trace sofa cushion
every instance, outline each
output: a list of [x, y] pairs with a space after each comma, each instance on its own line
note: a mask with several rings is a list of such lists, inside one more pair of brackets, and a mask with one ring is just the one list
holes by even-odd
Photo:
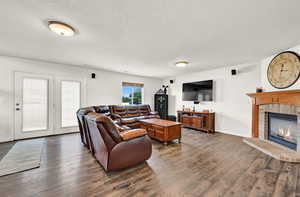
[[127, 115], [127, 110], [125, 106], [112, 106], [112, 109], [113, 113], [118, 115], [122, 117], [126, 117]]
[[148, 115], [150, 112], [148, 105], [140, 105], [139, 107], [139, 111], [140, 115]]
[[129, 124], [137, 122], [137, 118], [133, 117], [129, 117], [131, 118], [122, 118], [121, 120], [121, 124]]
[[138, 110], [138, 106], [128, 106], [127, 109], [127, 117], [135, 117], [140, 115], [139, 111]]

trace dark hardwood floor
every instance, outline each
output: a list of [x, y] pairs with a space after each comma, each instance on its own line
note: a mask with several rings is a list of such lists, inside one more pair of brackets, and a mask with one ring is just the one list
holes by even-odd
[[[165, 146], [157, 141], [153, 141], [153, 153], [151, 159], [144, 163], [119, 172], [105, 173], [88, 151], [80, 142], [79, 135], [75, 134], [60, 136], [48, 137], [43, 151], [41, 167], [36, 169], [3, 177], [0, 177], [0, 196], [39, 196], [43, 197], [48, 196], [58, 197], [63, 196], [138, 196], [221, 196], [232, 197], [253, 196], [257, 197], [278, 196], [300, 196], [300, 164], [294, 164], [278, 161], [258, 151], [243, 143], [241, 137], [234, 136], [217, 133], [213, 135], [192, 130], [184, 129], [182, 143]], [[4, 156], [13, 143], [0, 144], [0, 158]]]

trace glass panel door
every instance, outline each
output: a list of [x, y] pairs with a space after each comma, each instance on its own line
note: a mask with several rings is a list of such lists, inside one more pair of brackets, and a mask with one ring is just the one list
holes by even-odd
[[24, 78], [23, 81], [23, 102], [22, 125], [22, 131], [25, 132], [35, 131], [42, 130], [47, 130], [48, 128], [48, 80], [46, 79], [42, 79]]
[[15, 72], [15, 77], [14, 102], [14, 107], [15, 111], [14, 116], [14, 139], [22, 139], [50, 135], [54, 134], [53, 125], [53, 120], [54, 106], [53, 99], [54, 95], [53, 88], [53, 80], [52, 76], [19, 72]]
[[77, 118], [76, 116], [76, 112], [80, 107], [80, 94], [81, 96], [80, 89], [80, 82], [74, 81], [61, 81], [61, 127], [73, 127], [78, 126]]

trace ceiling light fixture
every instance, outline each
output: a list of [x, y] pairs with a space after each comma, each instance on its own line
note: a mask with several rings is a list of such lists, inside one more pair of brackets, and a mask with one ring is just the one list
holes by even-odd
[[181, 68], [185, 67], [190, 63], [186, 61], [179, 61], [175, 63], [175, 66]]
[[55, 33], [62, 36], [73, 36], [75, 33], [75, 29], [69, 25], [62, 22], [56, 21], [49, 21], [48, 24], [49, 29]]

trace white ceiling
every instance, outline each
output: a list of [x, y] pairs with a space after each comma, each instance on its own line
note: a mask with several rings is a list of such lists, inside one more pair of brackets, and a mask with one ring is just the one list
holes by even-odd
[[[164, 77], [176, 75], [187, 72], [191, 72], [255, 61], [279, 52], [300, 43], [300, 0], [229, 0], [223, 1], [215, 0], [88, 0], [0, 0], [0, 54], [30, 58], [76, 65], [87, 65], [109, 70], [145, 76]], [[79, 32], [75, 37], [61, 37], [47, 30], [46, 22], [48, 19], [60, 20], [74, 26]], [[175, 68], [173, 63], [177, 60], [186, 60], [192, 63], [185, 69]]]

